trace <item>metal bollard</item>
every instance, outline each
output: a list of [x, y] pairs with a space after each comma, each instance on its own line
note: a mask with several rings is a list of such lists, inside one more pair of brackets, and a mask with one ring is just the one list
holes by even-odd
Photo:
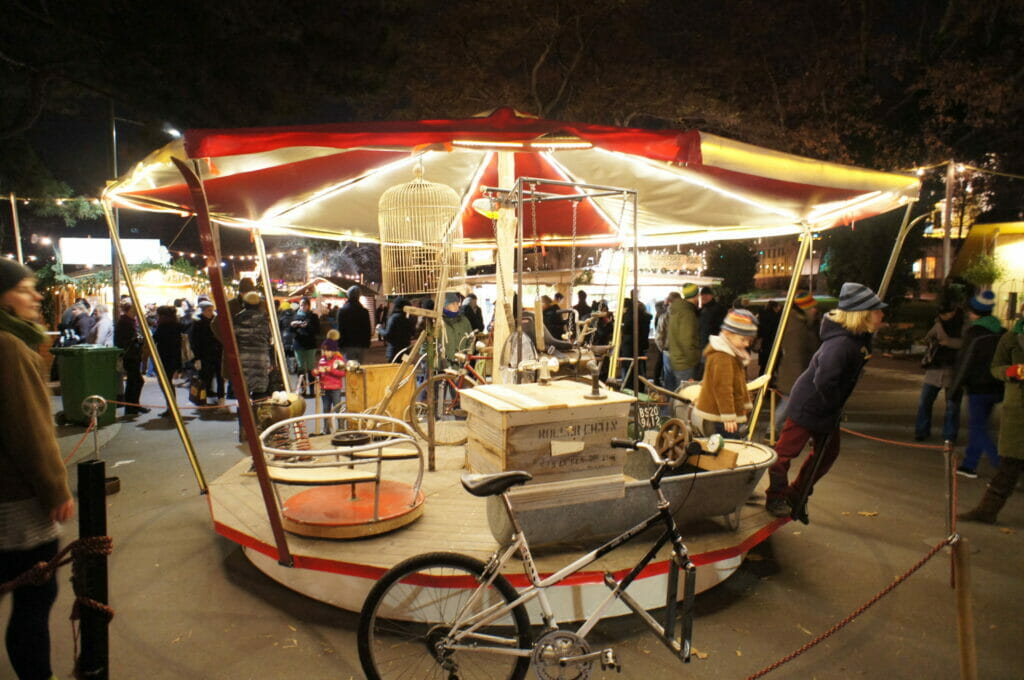
[[[79, 536], [83, 538], [107, 535], [106, 520], [106, 492], [105, 463], [100, 460], [91, 460], [78, 463]], [[99, 680], [107, 680], [109, 673], [108, 623], [104, 614], [89, 607], [82, 607], [80, 628], [81, 644], [80, 666], [82, 677]], [[82, 567], [78, 575], [80, 582], [79, 594], [103, 604], [108, 604], [108, 577], [106, 556], [89, 554], [82, 559]]]

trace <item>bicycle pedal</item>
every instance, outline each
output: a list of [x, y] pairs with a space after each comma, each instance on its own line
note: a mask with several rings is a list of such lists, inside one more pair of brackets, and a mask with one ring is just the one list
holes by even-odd
[[622, 672], [622, 667], [618, 662], [613, 649], [608, 648], [602, 651], [600, 664], [602, 671], [613, 669], [620, 673]]

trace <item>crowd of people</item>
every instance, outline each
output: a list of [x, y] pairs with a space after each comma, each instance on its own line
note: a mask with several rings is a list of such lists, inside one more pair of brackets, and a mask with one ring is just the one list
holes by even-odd
[[[588, 341], [596, 347], [611, 344], [616, 326], [620, 328], [620, 353], [626, 368], [615, 376], [624, 382], [633, 368], [671, 392], [696, 381], [703, 385], [693, 411], [712, 430], [728, 438], [745, 436], [752, 406], [746, 380], [764, 373], [782, 314], [781, 304], [771, 300], [755, 315], [739, 300], [723, 304], [710, 288], [687, 283], [654, 304], [654, 312], [625, 298], [618, 322], [605, 299], [591, 301], [582, 289], [571, 308], [560, 293], [538, 298], [546, 350], [571, 348], [579, 324], [589, 321], [593, 329]], [[829, 470], [839, 451], [838, 419], [870, 353], [871, 338], [881, 322], [885, 304], [862, 284], [844, 284], [836, 308], [819, 320], [817, 300], [807, 292], [798, 293], [793, 300], [771, 381], [776, 397], [777, 461], [770, 473], [767, 507], [772, 514], [800, 516], [813, 484]], [[944, 300], [926, 338], [925, 370], [914, 431], [917, 442], [931, 438], [933, 405], [941, 391], [946, 396], [941, 429], [942, 439], [957, 442], [962, 401], [967, 401], [967, 441], [959, 475], [974, 478], [983, 455], [1008, 479], [1020, 473], [1012, 448], [989, 432], [992, 411], [1009, 393], [1020, 399], [1015, 370], [1020, 349], [1005, 338], [1020, 338], [1020, 322], [1009, 335], [992, 312], [996, 300], [990, 291], [981, 291], [962, 304]], [[194, 305], [186, 299], [164, 306], [149, 305], [145, 320], [136, 320], [131, 302], [122, 299], [120, 320], [114, 326], [105, 307], [78, 300], [61, 319], [61, 342], [111, 344], [123, 349], [125, 414], [147, 412], [138, 402], [147, 367], [143, 329], [151, 331], [161, 363], [171, 378], [198, 380], [205, 396], [222, 405], [233, 389], [224, 375], [224, 355], [213, 302], [201, 295]], [[386, 361], [395, 361], [414, 341], [425, 322], [422, 316], [407, 314], [409, 306], [433, 309], [434, 297], [397, 297], [381, 308], [363, 306], [360, 286], [352, 286], [341, 306], [321, 305], [317, 311], [309, 297], [282, 303], [274, 311], [290, 370], [307, 398], [319, 382], [324, 410], [336, 409], [344, 400], [345, 362], [363, 361], [374, 337], [383, 341]], [[251, 280], [242, 280], [237, 297], [229, 302], [244, 378], [251, 397], [257, 400], [284, 386], [271, 344], [271, 309]], [[445, 361], [452, 367], [467, 335], [490, 330], [475, 294], [445, 293], [439, 323], [443, 324]], [[809, 442], [813, 450], [793, 485], [788, 483], [788, 467]], [[528, 337], [533, 338], [534, 310], [523, 310]], [[993, 367], [998, 355], [1010, 369], [1001, 376]], [[1004, 429], [1013, 430], [1014, 418], [1004, 416]]]

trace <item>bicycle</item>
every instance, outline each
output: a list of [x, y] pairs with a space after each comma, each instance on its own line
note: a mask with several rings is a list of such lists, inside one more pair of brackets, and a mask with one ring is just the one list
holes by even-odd
[[456, 368], [446, 368], [418, 386], [411, 402], [408, 420], [418, 434], [425, 439], [429, 438], [428, 414], [431, 395], [434, 403], [434, 444], [439, 445], [459, 446], [466, 443], [468, 434], [465, 424], [466, 415], [461, 408], [460, 391], [489, 382], [474, 367], [475, 361], [489, 361], [492, 357], [487, 353], [474, 354], [470, 352], [476, 345], [476, 332], [465, 335], [460, 344], [460, 351], [455, 353], [456, 360], [460, 365]]
[[[603, 670], [621, 668], [611, 647], [592, 652], [586, 638], [608, 607], [619, 599], [638, 615], [673, 653], [686, 663], [690, 658], [696, 571], [660, 487], [662, 477], [678, 464], [661, 457], [655, 448], [643, 442], [612, 440], [613, 447], [646, 450], [658, 466], [649, 481], [656, 498], [657, 513], [551, 575], [541, 578], [510, 501], [508, 490], [533, 478], [529, 472], [510, 471], [486, 475], [464, 474], [461, 482], [468, 492], [481, 498], [500, 494], [515, 533], [511, 545], [495, 552], [486, 563], [463, 554], [439, 552], [422, 554], [403, 561], [384, 574], [367, 595], [360, 616], [358, 647], [361, 664], [369, 680], [400, 678], [524, 678], [531, 664], [542, 680], [586, 678], [597, 661]], [[606, 572], [604, 582], [611, 592], [576, 631], [560, 629], [545, 591], [660, 523], [664, 530], [637, 564], [621, 581]], [[660, 624], [625, 591], [668, 542], [672, 542], [673, 562], [684, 575], [683, 600], [677, 603], [678, 578], [667, 578], [665, 607]], [[502, 568], [517, 554], [530, 584], [520, 593], [502, 576]], [[525, 604], [538, 599], [544, 627], [538, 639], [533, 642]]]

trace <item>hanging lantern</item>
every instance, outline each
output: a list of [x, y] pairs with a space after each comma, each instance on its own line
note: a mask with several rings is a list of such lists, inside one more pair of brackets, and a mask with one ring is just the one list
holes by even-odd
[[379, 233], [381, 242], [382, 292], [388, 295], [433, 294], [437, 292], [443, 277], [447, 290], [463, 283], [466, 275], [466, 258], [462, 243], [462, 226], [459, 217], [459, 196], [450, 186], [424, 181], [422, 167], [418, 164], [413, 181], [390, 188], [381, 195], [378, 208]]

